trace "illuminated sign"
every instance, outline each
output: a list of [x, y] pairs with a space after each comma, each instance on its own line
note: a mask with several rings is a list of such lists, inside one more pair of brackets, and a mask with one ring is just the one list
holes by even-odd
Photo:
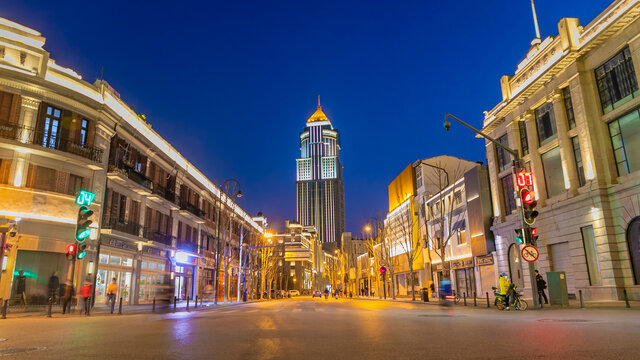
[[533, 186], [533, 173], [529, 171], [519, 171], [517, 175], [517, 186], [521, 188], [527, 186]]
[[90, 206], [92, 202], [95, 197], [95, 194], [84, 190], [80, 190], [79, 194], [76, 198], [76, 204]]

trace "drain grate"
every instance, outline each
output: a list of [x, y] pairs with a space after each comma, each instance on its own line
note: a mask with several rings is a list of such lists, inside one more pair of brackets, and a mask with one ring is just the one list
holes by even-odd
[[576, 323], [580, 323], [593, 322], [593, 320], [579, 319], [540, 319], [537, 321], [542, 322], [563, 322]]
[[6, 356], [13, 355], [30, 352], [37, 351], [41, 351], [46, 349], [46, 347], [42, 347], [20, 348], [15, 348], [11, 347], [9, 348], [0, 348], [0, 356]]

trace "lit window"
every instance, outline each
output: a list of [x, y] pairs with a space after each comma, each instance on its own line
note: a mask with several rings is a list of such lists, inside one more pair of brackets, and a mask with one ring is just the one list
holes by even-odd
[[603, 112], [606, 113], [639, 95], [637, 82], [630, 52], [628, 47], [627, 47], [614, 56], [614, 57], [599, 67], [595, 69], [595, 74]]
[[580, 186], [585, 186], [586, 182], [584, 167], [580, 150], [580, 146], [578, 136], [571, 138], [572, 145], [573, 149], [575, 162]]
[[523, 121], [518, 121], [518, 127], [519, 131], [520, 139], [521, 150], [522, 156], [529, 154], [529, 148], [527, 136], [526, 123]]
[[570, 129], [571, 129], [575, 128], [576, 124], [572, 101], [571, 96], [570, 89], [569, 87], [565, 87], [562, 91], [563, 95], [565, 110], [568, 123]]
[[560, 151], [559, 147], [556, 147], [551, 150], [541, 155], [544, 174], [546, 184], [547, 194], [549, 198], [561, 194], [565, 191], [564, 173], [562, 165]]
[[541, 146], [556, 138], [557, 131], [556, 127], [555, 118], [553, 112], [553, 103], [546, 103], [535, 110], [535, 118], [537, 123], [539, 144]]
[[88, 125], [88, 121], [84, 119], [81, 122], [81, 127], [80, 132], [81, 140], [80, 138], [81, 143], [80, 144], [84, 146], [87, 144], [87, 137]]
[[625, 175], [640, 169], [640, 112], [636, 110], [624, 116], [609, 123], [609, 128], [611, 140], [619, 176]]

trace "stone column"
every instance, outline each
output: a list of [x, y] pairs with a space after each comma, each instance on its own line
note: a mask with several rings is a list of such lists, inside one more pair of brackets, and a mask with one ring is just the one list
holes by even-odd
[[[35, 136], [34, 130], [37, 122], [37, 115], [40, 104], [40, 100], [33, 98], [22, 96], [20, 114], [18, 123], [21, 129], [18, 134], [20, 143], [29, 144], [34, 141], [33, 137]], [[14, 155], [12, 162], [10, 177], [10, 183], [17, 187], [24, 187], [26, 180], [28, 171], [30, 154], [27, 152], [14, 151]]]
[[539, 148], [538, 133], [535, 121], [535, 118], [533, 110], [528, 110], [525, 115], [525, 124], [527, 131], [527, 138], [529, 147], [531, 170], [534, 174], [534, 185], [535, 191], [538, 195], [538, 206], [543, 207], [548, 196], [544, 177], [544, 173], [540, 154], [538, 148]]
[[573, 146], [568, 134], [569, 128], [565, 107], [561, 90], [557, 89], [552, 96], [552, 100], [557, 131], [558, 143], [561, 155], [561, 159], [565, 180], [565, 189], [567, 189], [572, 196], [577, 195], [577, 190], [580, 186], [577, 174], [577, 169], [575, 161], [575, 157], [573, 151]]

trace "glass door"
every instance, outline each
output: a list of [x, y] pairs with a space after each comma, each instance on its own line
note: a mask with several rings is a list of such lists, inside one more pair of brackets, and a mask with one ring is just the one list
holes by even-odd
[[107, 274], [107, 270], [98, 270], [96, 281], [96, 296], [95, 303], [97, 304], [104, 303], [106, 302], [106, 298]]
[[42, 146], [54, 149], [57, 148], [58, 136], [59, 129], [62, 112], [58, 109], [48, 106], [47, 109], [44, 121], [44, 125], [42, 137]]
[[120, 296], [123, 300], [123, 303], [128, 304], [130, 301], [131, 279], [131, 272], [121, 272], [120, 275], [120, 287], [119, 285]]

